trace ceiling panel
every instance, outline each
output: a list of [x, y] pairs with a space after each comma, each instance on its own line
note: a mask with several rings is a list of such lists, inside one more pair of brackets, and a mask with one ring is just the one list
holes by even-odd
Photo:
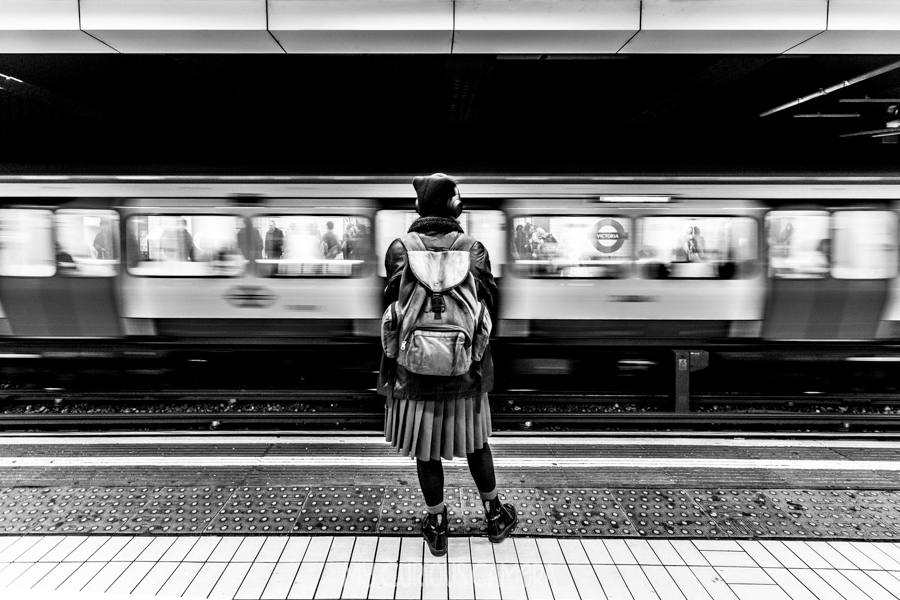
[[143, 54], [191, 54], [195, 53], [214, 54], [245, 53], [249, 54], [262, 53], [283, 53], [278, 45], [266, 31], [154, 30], [137, 31], [133, 30], [92, 30], [90, 33], [119, 52]]
[[900, 54], [900, 3], [896, 0], [831, 0], [829, 7], [828, 30], [793, 49], [789, 52], [805, 54], [815, 53], [824, 54]]
[[453, 28], [453, 4], [449, 2], [415, 2], [392, 0], [373, 2], [334, 0], [325, 1], [317, 0], [269, 0], [268, 28], [287, 53], [446, 53], [450, 51]]
[[81, 10], [81, 21], [83, 29], [114, 30], [225, 30], [266, 29], [266, 0], [155, 0], [151, 2], [131, 0], [80, 0]]
[[645, 0], [643, 4], [641, 31], [622, 49], [624, 53], [748, 53], [780, 54], [826, 29], [828, 5], [826, 0], [793, 0], [789, 2], [774, 0], [736, 0], [725, 2], [718, 0]]
[[132, 0], [81, 0], [81, 28], [121, 52], [130, 53], [241, 53], [282, 52], [266, 30], [266, 0], [155, 0], [151, 2], [140, 2]]
[[66, 53], [113, 53], [115, 50], [79, 30], [0, 30], [0, 54], [43, 54]]
[[900, 54], [900, 30], [896, 31], [833, 31], [829, 30], [789, 50], [788, 54]]
[[636, 53], [672, 54], [685, 53], [708, 54], [780, 54], [819, 33], [817, 30], [799, 31], [788, 31], [766, 30], [762, 31], [708, 30], [683, 30], [675, 31], [643, 30], [622, 48], [622, 53]]
[[16, 54], [21, 53], [81, 53], [112, 52], [112, 50], [79, 30], [78, 0], [2, 0], [0, 4], [0, 53]]
[[0, 23], [4, 30], [53, 30], [78, 29], [78, 0], [3, 0], [0, 4]]
[[641, 22], [640, 2], [632, 0], [611, 0], [604, 2], [585, 2], [581, 1], [559, 2], [537, 1], [501, 2], [494, 0], [477, 0], [472, 2], [457, 2], [455, 17], [454, 53], [616, 53], [638, 30]]
[[677, 0], [643, 0], [641, 29], [648, 30], [806, 30], [812, 29], [825, 30], [827, 22], [828, 0]]
[[579, 54], [585, 53], [606, 54], [614, 54], [634, 35], [634, 31], [542, 31], [477, 30], [479, 31], [457, 31], [454, 37], [453, 54], [475, 53], [488, 54]]

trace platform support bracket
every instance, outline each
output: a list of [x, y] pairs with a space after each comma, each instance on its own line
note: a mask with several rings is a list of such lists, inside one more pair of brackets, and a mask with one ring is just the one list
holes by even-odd
[[688, 412], [691, 410], [690, 403], [690, 373], [699, 370], [709, 367], [709, 355], [707, 351], [699, 350], [673, 350], [675, 357], [675, 388], [674, 392], [676, 412]]

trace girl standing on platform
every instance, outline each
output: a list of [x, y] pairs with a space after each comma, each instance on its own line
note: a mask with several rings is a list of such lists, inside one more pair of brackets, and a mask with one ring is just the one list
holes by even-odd
[[[445, 377], [412, 373], [387, 356], [382, 357], [377, 391], [386, 397], [385, 438], [402, 454], [416, 459], [418, 477], [428, 511], [422, 524], [422, 533], [432, 554], [438, 557], [447, 553], [447, 509], [444, 503], [444, 475], [441, 459], [466, 458], [483, 503], [489, 539], [496, 544], [505, 540], [516, 527], [517, 517], [512, 505], [500, 503], [488, 438], [492, 432], [488, 394], [495, 382], [489, 344], [481, 361], [473, 361], [469, 371], [462, 375]], [[439, 173], [426, 177], [417, 177], [412, 181], [417, 195], [416, 208], [420, 217], [412, 223], [409, 232], [417, 234], [426, 248], [432, 251], [448, 250], [463, 231], [457, 219], [463, 209], [456, 180]], [[489, 311], [493, 313], [497, 292], [487, 250], [479, 241], [470, 250], [470, 270], [477, 282], [478, 299], [484, 301]], [[384, 295], [388, 304], [398, 300], [402, 274], [407, 264], [407, 251], [398, 238], [389, 247], [385, 259], [388, 282]]]

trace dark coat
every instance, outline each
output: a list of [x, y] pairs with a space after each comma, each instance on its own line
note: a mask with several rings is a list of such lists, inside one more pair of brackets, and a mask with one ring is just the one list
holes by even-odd
[[[377, 391], [384, 396], [390, 392], [395, 398], [445, 400], [477, 396], [490, 391], [494, 384], [494, 371], [489, 344], [481, 361], [473, 363], [467, 374], [447, 377], [421, 375], [409, 372], [395, 360], [382, 355]], [[448, 250], [462, 230], [458, 222], [453, 218], [430, 216], [417, 219], [408, 231], [419, 234], [425, 247], [431, 250]], [[484, 301], [494, 321], [497, 295], [497, 287], [492, 274], [487, 250], [480, 242], [476, 242], [470, 252], [470, 269], [476, 280], [478, 298]], [[386, 305], [399, 298], [401, 275], [407, 263], [407, 252], [398, 238], [390, 246], [384, 259], [388, 281], [384, 294]]]

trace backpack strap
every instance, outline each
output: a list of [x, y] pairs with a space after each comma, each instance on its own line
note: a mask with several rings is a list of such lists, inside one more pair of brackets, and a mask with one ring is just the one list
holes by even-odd
[[424, 245], [419, 235], [415, 233], [408, 233], [399, 238], [401, 243], [408, 252], [413, 251], [427, 251], [427, 249]]
[[476, 241], [474, 238], [464, 233], [460, 233], [454, 241], [449, 250], [452, 251], [459, 251], [470, 252]]

